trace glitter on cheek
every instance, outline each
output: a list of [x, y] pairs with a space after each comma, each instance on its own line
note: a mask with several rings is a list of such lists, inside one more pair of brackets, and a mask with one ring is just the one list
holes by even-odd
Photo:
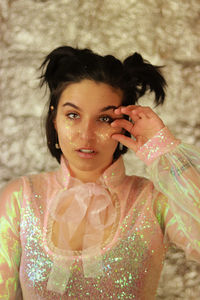
[[73, 127], [69, 125], [67, 121], [66, 120], [65, 129], [65, 134], [67, 139], [70, 143], [70, 144], [74, 143], [72, 142], [73, 140]]
[[96, 144], [106, 143], [106, 142], [110, 143], [110, 141], [115, 142], [115, 141], [111, 139], [112, 134], [117, 133], [119, 130], [111, 127], [107, 124], [103, 124], [97, 126], [91, 130], [89, 130], [86, 132], [78, 125], [79, 126], [74, 125], [66, 119], [65, 123], [64, 132], [62, 132], [59, 136], [59, 140], [63, 140], [76, 148], [80, 146], [80, 139], [84, 137], [84, 140], [95, 141]]
[[62, 146], [68, 144], [73, 147], [76, 148], [78, 146], [79, 136], [79, 131], [81, 130], [77, 130], [77, 128], [70, 123], [70, 122], [66, 120], [65, 122], [64, 129], [61, 130], [58, 134], [59, 139], [59, 143], [60, 143], [62, 149]]
[[96, 132], [97, 142], [104, 142], [110, 140], [110, 134], [108, 133]]
[[102, 142], [106, 142], [115, 141], [111, 139], [113, 138], [111, 138], [114, 133], [119, 133], [119, 129], [115, 129], [109, 126], [109, 128], [105, 127], [107, 128], [98, 128], [97, 132], [96, 130], [97, 141]]

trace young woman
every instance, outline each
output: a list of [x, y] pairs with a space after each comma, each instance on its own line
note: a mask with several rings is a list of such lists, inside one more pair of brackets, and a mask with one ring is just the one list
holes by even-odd
[[[9, 183], [1, 192], [0, 209], [0, 299], [48, 300], [46, 299], [154, 299], [166, 251], [171, 242], [184, 249], [188, 258], [200, 261], [200, 153], [195, 147], [187, 145], [176, 139], [162, 121], [150, 108], [136, 105], [139, 98], [147, 91], [155, 92], [155, 104], [163, 103], [165, 96], [165, 81], [158, 68], [145, 61], [136, 53], [128, 57], [123, 63], [112, 56], [100, 56], [87, 49], [81, 50], [65, 46], [56, 49], [48, 55], [42, 65], [41, 84], [47, 83], [50, 91], [49, 107], [46, 123], [47, 143], [51, 153], [60, 164], [60, 168], [56, 171], [22, 177]], [[122, 156], [128, 148], [132, 149], [140, 159], [146, 163], [150, 179], [125, 175]]]

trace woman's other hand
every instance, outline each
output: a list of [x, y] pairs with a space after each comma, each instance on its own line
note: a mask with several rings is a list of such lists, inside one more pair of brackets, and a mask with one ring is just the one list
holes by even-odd
[[127, 107], [122, 106], [115, 110], [116, 116], [121, 114], [129, 116], [129, 120], [123, 119], [117, 119], [111, 123], [111, 127], [120, 127], [124, 129], [130, 133], [134, 137], [132, 138], [128, 137], [122, 134], [113, 134], [112, 137], [113, 139], [118, 141], [127, 147], [131, 149], [136, 152], [139, 148], [155, 135], [158, 131], [165, 127], [163, 122], [153, 110], [149, 107], [140, 106], [134, 105], [125, 106]]

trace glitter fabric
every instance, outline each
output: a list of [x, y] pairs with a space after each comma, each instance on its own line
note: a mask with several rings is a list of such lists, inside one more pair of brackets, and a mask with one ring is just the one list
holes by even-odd
[[174, 146], [179, 144], [181, 142], [180, 141], [174, 138], [174, 137], [168, 129], [169, 128], [165, 127], [159, 131], [153, 138], [149, 140], [137, 151], [136, 155], [148, 165], [149, 165], [160, 155], [170, 151], [170, 150], [174, 148]]
[[[156, 291], [160, 276], [166, 251], [171, 242], [181, 247], [189, 258], [200, 261], [200, 153], [195, 147], [180, 143], [165, 131], [166, 135], [159, 133], [149, 141], [150, 148], [147, 153], [147, 145], [142, 146], [137, 154], [140, 158], [144, 150], [144, 158], [154, 156], [147, 168], [151, 180], [133, 176], [126, 176], [122, 158], [120, 158], [105, 171], [96, 183], [110, 195], [116, 210], [116, 216], [113, 224], [103, 240], [99, 251], [83, 253], [80, 249], [81, 243], [73, 246], [59, 247], [56, 242], [62, 235], [62, 230], [54, 230], [51, 223], [50, 213], [51, 203], [61, 191], [69, 191], [73, 184], [73, 180], [69, 172], [65, 161], [63, 157], [59, 171], [27, 176], [9, 183], [1, 192], [0, 208], [0, 299], [19, 300], [103, 299], [155, 299]], [[156, 151], [162, 143], [161, 151]], [[156, 150], [153, 152], [153, 144]]]

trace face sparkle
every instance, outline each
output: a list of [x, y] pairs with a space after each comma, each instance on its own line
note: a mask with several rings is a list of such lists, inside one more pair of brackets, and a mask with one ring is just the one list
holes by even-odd
[[78, 173], [91, 171], [101, 173], [113, 162], [113, 155], [118, 143], [110, 137], [115, 133], [120, 133], [122, 128], [113, 128], [110, 124], [116, 116], [114, 113], [114, 108], [120, 107], [122, 100], [122, 93], [118, 90], [113, 89], [108, 85], [103, 83], [99, 83], [89, 80], [83, 80], [83, 81], [69, 85], [62, 93], [59, 101], [55, 123], [55, 127], [57, 131], [59, 143], [62, 152], [69, 164], [70, 168], [78, 179]]

